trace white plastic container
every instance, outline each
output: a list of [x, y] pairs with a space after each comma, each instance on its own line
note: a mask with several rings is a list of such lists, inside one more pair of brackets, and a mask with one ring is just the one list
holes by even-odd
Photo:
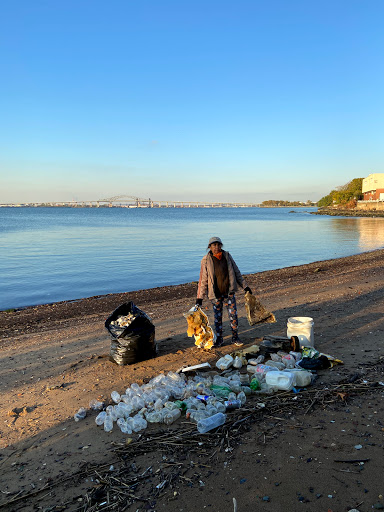
[[295, 382], [295, 378], [292, 372], [284, 371], [271, 371], [266, 374], [265, 379], [267, 385], [274, 387], [280, 390], [291, 390], [294, 386]]
[[309, 371], [297, 369], [284, 370], [284, 373], [289, 373], [293, 374], [294, 378], [294, 387], [305, 387], [311, 384], [312, 379], [312, 375]]
[[290, 338], [293, 336], [297, 336], [299, 338], [300, 346], [314, 347], [314, 338], [313, 327], [314, 323], [313, 318], [309, 317], [289, 317], [287, 324], [287, 337]]
[[228, 354], [223, 357], [219, 359], [216, 363], [216, 367], [220, 369], [221, 370], [225, 370], [229, 368], [233, 363], [234, 360], [232, 356]]

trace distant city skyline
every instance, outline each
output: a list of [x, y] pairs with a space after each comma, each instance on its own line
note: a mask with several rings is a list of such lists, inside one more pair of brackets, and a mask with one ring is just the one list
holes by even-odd
[[0, 27], [0, 58], [4, 78], [0, 84], [0, 203], [67, 201], [90, 201], [123, 194], [160, 200], [223, 201], [260, 203], [265, 200], [316, 201], [334, 189], [356, 178], [384, 171], [384, 69], [382, 65], [384, 34], [382, 27], [384, 4], [378, 0], [347, 0], [315, 2], [276, 0], [203, 1], [183, 2], [172, 0], [138, 2], [89, 0], [46, 3], [23, 0], [3, 5]]

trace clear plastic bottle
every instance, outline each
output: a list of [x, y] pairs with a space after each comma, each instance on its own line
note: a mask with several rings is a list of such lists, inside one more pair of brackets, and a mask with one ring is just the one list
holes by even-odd
[[112, 421], [116, 421], [118, 418], [116, 411], [114, 406], [109, 405], [106, 409], [107, 415], [108, 413], [111, 417]]
[[113, 427], [113, 420], [110, 414], [107, 413], [104, 420], [104, 429], [107, 433], [108, 432], [112, 431]]
[[220, 412], [210, 417], [202, 419], [197, 423], [197, 428], [200, 434], [205, 433], [224, 424], [226, 420], [226, 415]]
[[107, 414], [105, 411], [101, 411], [96, 417], [95, 419], [95, 423], [100, 426], [101, 425], [103, 425]]
[[151, 423], [158, 423], [162, 422], [163, 418], [163, 416], [162, 412], [158, 411], [152, 411], [154, 412], [146, 413], [146, 420]]
[[237, 401], [238, 399], [241, 403], [241, 405], [244, 405], [246, 401], [246, 396], [244, 392], [242, 391], [240, 392], [239, 392], [237, 396]]
[[132, 434], [132, 430], [129, 424], [127, 424], [126, 420], [122, 418], [119, 418], [116, 422], [120, 429], [122, 433], [127, 434]]
[[104, 406], [104, 402], [99, 401], [95, 399], [91, 399], [93, 400], [90, 400], [89, 405], [90, 409], [95, 410], [101, 411]]
[[111, 393], [111, 397], [112, 399], [115, 403], [119, 403], [121, 399], [121, 398], [120, 394], [116, 391], [112, 391]]
[[243, 365], [242, 359], [238, 356], [237, 355], [234, 359], [233, 363], [232, 363], [234, 368], [240, 369]]
[[173, 423], [181, 416], [181, 412], [180, 409], [172, 409], [174, 410], [169, 410], [163, 414], [163, 422], [167, 425], [169, 425]]
[[217, 402], [215, 405], [216, 408], [218, 412], [224, 413], [226, 410], [226, 409], [225, 405], [221, 402]]
[[74, 416], [74, 420], [77, 422], [85, 418], [87, 413], [86, 409], [84, 408], [82, 406]]
[[137, 415], [132, 418], [132, 430], [136, 432], [138, 432], [147, 428], [147, 422], [141, 415]]

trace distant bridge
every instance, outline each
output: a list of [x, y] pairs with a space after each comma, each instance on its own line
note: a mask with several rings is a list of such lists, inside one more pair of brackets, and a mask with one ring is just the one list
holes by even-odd
[[39, 207], [43, 206], [50, 207], [114, 207], [137, 208], [154, 208], [171, 207], [175, 208], [196, 207], [214, 208], [215, 207], [259, 207], [261, 204], [243, 202], [239, 203], [227, 202], [198, 201], [180, 200], [157, 200], [149, 198], [141, 198], [133, 196], [121, 195], [108, 198], [86, 201], [82, 201], [40, 202], [36, 202], [13, 204], [0, 204], [0, 207]]

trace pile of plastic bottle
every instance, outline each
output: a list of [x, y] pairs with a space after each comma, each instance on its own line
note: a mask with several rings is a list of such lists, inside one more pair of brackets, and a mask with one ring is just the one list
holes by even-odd
[[[198, 375], [188, 378], [182, 373], [170, 372], [166, 375], [160, 374], [141, 386], [136, 383], [131, 384], [121, 396], [116, 390], [110, 394], [115, 405], [108, 405], [103, 411], [104, 403], [91, 399], [90, 408], [94, 410], [101, 410], [95, 419], [96, 424], [104, 427], [105, 432], [111, 432], [115, 422], [123, 434], [131, 434], [146, 429], [149, 423], [161, 423], [169, 425], [176, 421], [183, 414], [191, 421], [198, 424], [203, 420], [217, 415], [222, 424], [225, 420], [224, 412], [230, 408], [238, 408], [246, 402], [246, 394], [251, 394], [251, 387], [242, 384], [243, 377], [236, 371], [225, 377], [217, 375], [213, 377]], [[82, 408], [74, 416], [74, 420], [78, 421], [86, 416], [86, 409]]]
[[[193, 377], [188, 377], [183, 373], [170, 372], [166, 375], [161, 374], [153, 378], [146, 384], [140, 385], [133, 383], [122, 394], [112, 390], [111, 397], [115, 405], [108, 405], [104, 410], [104, 403], [92, 399], [89, 405], [91, 409], [100, 411], [95, 420], [96, 424], [103, 427], [106, 432], [111, 432], [115, 422], [123, 434], [130, 434], [146, 429], [149, 423], [159, 423], [170, 425], [185, 414], [185, 418], [195, 423], [200, 432], [205, 432], [225, 422], [225, 411], [238, 408], [245, 404], [248, 394], [271, 394], [278, 390], [291, 390], [294, 386], [303, 387], [311, 383], [311, 373], [295, 366], [300, 355], [282, 353], [273, 355], [272, 359], [263, 364], [263, 356], [247, 361], [244, 357], [227, 355], [217, 361], [216, 366], [221, 370], [228, 370], [225, 375], [210, 375], [198, 374]], [[86, 416], [87, 410], [82, 408], [73, 416], [77, 422]], [[239, 369], [245, 364], [247, 369], [247, 373], [240, 373]]]

